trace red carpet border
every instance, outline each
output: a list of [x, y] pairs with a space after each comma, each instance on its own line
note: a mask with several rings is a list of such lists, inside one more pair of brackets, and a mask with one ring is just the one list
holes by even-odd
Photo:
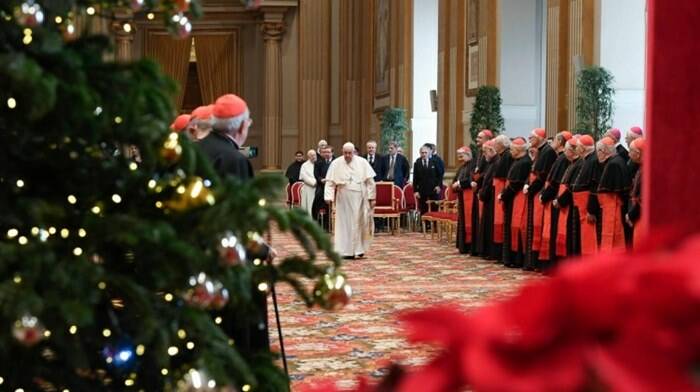
[[[290, 287], [282, 284], [278, 286], [278, 300], [280, 305], [281, 321], [293, 392], [326, 380], [335, 380], [339, 387], [353, 386], [358, 376], [381, 377], [389, 363], [395, 361], [408, 365], [424, 363], [430, 356], [430, 349], [407, 344], [395, 317], [397, 312], [424, 307], [440, 303], [456, 303], [465, 308], [477, 307], [492, 299], [503, 298], [535, 275], [518, 270], [511, 270], [482, 259], [460, 255], [454, 247], [436, 241], [415, 232], [394, 236], [381, 234], [376, 237], [365, 259], [345, 260], [344, 268], [354, 293], [350, 304], [339, 312], [328, 312], [316, 308], [308, 309], [296, 296]], [[291, 236], [276, 234], [273, 238], [273, 245], [282, 256], [303, 251]], [[274, 347], [278, 347], [277, 330], [270, 300], [270, 331]]]

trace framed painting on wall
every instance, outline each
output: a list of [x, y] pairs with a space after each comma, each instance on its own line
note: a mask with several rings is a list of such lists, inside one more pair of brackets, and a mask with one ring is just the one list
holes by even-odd
[[473, 45], [468, 47], [467, 64], [466, 87], [467, 85], [467, 96], [475, 96], [479, 85], [479, 54], [478, 45]]
[[375, 46], [374, 67], [374, 92], [375, 98], [389, 95], [390, 89], [390, 56], [389, 48], [390, 20], [390, 0], [375, 0], [375, 30], [374, 42]]
[[468, 0], [467, 19], [467, 42], [469, 45], [478, 44], [478, 0]]

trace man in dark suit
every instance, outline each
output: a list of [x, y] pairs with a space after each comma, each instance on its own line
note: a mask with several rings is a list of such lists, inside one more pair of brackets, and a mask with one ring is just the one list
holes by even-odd
[[214, 168], [221, 177], [229, 175], [242, 179], [249, 179], [253, 177], [253, 169], [248, 159], [239, 150], [240, 146], [244, 143], [247, 138], [249, 129], [252, 123], [246, 103], [240, 98], [230, 93], [219, 98], [214, 106], [213, 114], [215, 118], [213, 131], [198, 143], [203, 152], [210, 160]]
[[398, 144], [395, 142], [389, 142], [389, 153], [382, 158], [382, 162], [383, 172], [381, 178], [382, 181], [392, 181], [396, 185], [402, 188], [408, 181], [410, 173], [410, 166], [408, 160], [402, 155], [398, 153]]
[[431, 143], [426, 143], [423, 145], [429, 149], [429, 158], [435, 161], [436, 166], [438, 173], [439, 178], [439, 182], [442, 186], [443, 183], [445, 170], [445, 164], [441, 157], [437, 153], [436, 145]]
[[321, 209], [325, 209], [326, 213], [323, 217], [321, 224], [324, 229], [329, 231], [330, 215], [329, 207], [324, 200], [325, 179], [329, 166], [333, 159], [332, 158], [333, 151], [331, 146], [326, 146], [321, 149], [321, 157], [317, 159], [314, 169], [314, 175], [317, 181], [316, 194], [312, 211], [313, 218], [317, 220], [319, 219], [319, 213]]
[[366, 143], [367, 154], [362, 156], [362, 157], [366, 159], [375, 172], [374, 181], [381, 181], [382, 179], [385, 168], [382, 164], [383, 164], [383, 156], [377, 153], [377, 142], [371, 140]]
[[[252, 167], [246, 156], [239, 151], [239, 147], [245, 143], [252, 121], [249, 116], [249, 110], [244, 100], [234, 94], [227, 94], [217, 99], [213, 109], [214, 122], [212, 131], [198, 143], [204, 155], [208, 157], [217, 173], [222, 177], [231, 176], [245, 180], [252, 179], [254, 175]], [[236, 347], [245, 355], [252, 355], [257, 352], [264, 352], [269, 351], [269, 339], [267, 309], [267, 296], [254, 287], [251, 294], [257, 312], [243, 315], [236, 313], [237, 309], [232, 312], [231, 308], [227, 307], [220, 311], [216, 311], [215, 315], [223, 315], [224, 322], [221, 327], [236, 343]], [[274, 255], [275, 251], [266, 245], [268, 254]]]
[[428, 147], [424, 146], [420, 148], [420, 156], [413, 165], [413, 185], [416, 198], [418, 202], [420, 212], [423, 214], [428, 210], [427, 203], [428, 200], [438, 200], [440, 195], [441, 185], [440, 175], [437, 162], [429, 157], [430, 153]]

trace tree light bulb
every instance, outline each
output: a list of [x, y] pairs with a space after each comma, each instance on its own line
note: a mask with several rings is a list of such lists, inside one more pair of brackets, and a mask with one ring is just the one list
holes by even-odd
[[136, 353], [138, 356], [142, 356], [145, 352], [145, 346], [141, 344], [136, 347]]
[[187, 349], [191, 350], [194, 349], [195, 345], [194, 342], [190, 341], [186, 344]]
[[50, 235], [52, 235], [56, 234], [56, 228], [52, 226], [53, 227], [49, 227], [48, 231]]
[[128, 23], [124, 23], [123, 26], [123, 30], [128, 33], [131, 32], [132, 28], [132, 26]]
[[103, 329], [102, 333], [104, 337], [110, 337], [111, 335], [111, 331], [108, 329]]
[[124, 382], [125, 386], [133, 386], [134, 384], [134, 380], [132, 379], [126, 379]]
[[15, 108], [17, 104], [15, 99], [12, 97], [11, 97], [7, 99], [7, 105], [10, 109], [14, 109]]
[[131, 162], [129, 165], [129, 169], [133, 171], [137, 170], [138, 168], [138, 164], [134, 162]]
[[173, 295], [169, 293], [166, 293], [164, 297], [165, 301], [170, 302], [173, 300]]
[[266, 203], [266, 199], [263, 198], [258, 201], [258, 205], [261, 207], [265, 207]]
[[71, 325], [69, 328], [69, 332], [71, 335], [75, 335], [77, 332], [77, 326], [75, 325]]
[[222, 323], [222, 319], [219, 315], [218, 317], [216, 317], [214, 321], [215, 321], [215, 325], [216, 323], [217, 325]]
[[18, 239], [19, 244], [22, 245], [26, 245], [28, 243], [28, 239], [24, 236], [20, 236]]
[[[114, 122], [117, 124], [118, 124], [122, 123], [123, 119], [119, 116], [117, 116], [114, 118]], [[126, 25], [128, 25], [127, 23]]]
[[[31, 35], [25, 35], [22, 40], [22, 41], [25, 45], [29, 45], [32, 41], [33, 39]], [[10, 107], [11, 109], [15, 107]], [[8, 101], [8, 105], [9, 107], [9, 103]]]
[[85, 229], [81, 229], [83, 228], [79, 229], [78, 233], [79, 237], [83, 238], [85, 237], [87, 233], [86, 233]]
[[164, 368], [162, 369], [161, 370], [161, 374], [164, 376], [168, 375], [168, 369]]
[[7, 231], [7, 237], [10, 239], [15, 238], [19, 233], [19, 232], [16, 228], [12, 228]]
[[58, 24], [62, 23], [63, 20], [61, 16], [56, 16], [55, 19], [55, 23]]
[[121, 196], [117, 194], [113, 194], [112, 197], [112, 201], [117, 204], [119, 204], [122, 200]]
[[152, 13], [148, 13], [147, 15], [147, 19], [149, 20], [153, 20], [155, 17], [156, 16]]
[[67, 198], [68, 202], [71, 204], [76, 204], [77, 202], [77, 198], [73, 195], [69, 195]]
[[69, 230], [65, 228], [62, 228], [60, 232], [61, 237], [65, 239], [66, 238], [69, 236]]
[[21, 179], [19, 179], [16, 181], [16, 185], [19, 189], [20, 188], [24, 187], [25, 184], [23, 180]]
[[89, 15], [94, 15], [96, 12], [95, 8], [91, 6], [86, 9], [86, 13]]
[[101, 210], [102, 209], [98, 206], [93, 206], [95, 207], [92, 207], [91, 211], [95, 214], [99, 214]]
[[177, 355], [179, 351], [177, 347], [175, 346], [170, 346], [167, 351], [168, 353], [168, 355], [173, 356]]
[[75, 256], [79, 256], [82, 255], [83, 252], [81, 248], [79, 247], [77, 247], [73, 249], [73, 253]]
[[258, 285], [258, 290], [262, 292], [264, 292], [268, 290], [268, 284], [264, 282], [263, 282]]
[[244, 392], [249, 392], [251, 388], [251, 386], [247, 384], [245, 386], [244, 384], [241, 390]]

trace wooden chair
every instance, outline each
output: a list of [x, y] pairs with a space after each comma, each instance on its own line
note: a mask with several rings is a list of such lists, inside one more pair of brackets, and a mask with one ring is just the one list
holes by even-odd
[[402, 193], [401, 189], [392, 182], [376, 182], [376, 202], [374, 210], [374, 217], [386, 219], [392, 235], [394, 235], [399, 228], [399, 222], [401, 214], [401, 203]]

